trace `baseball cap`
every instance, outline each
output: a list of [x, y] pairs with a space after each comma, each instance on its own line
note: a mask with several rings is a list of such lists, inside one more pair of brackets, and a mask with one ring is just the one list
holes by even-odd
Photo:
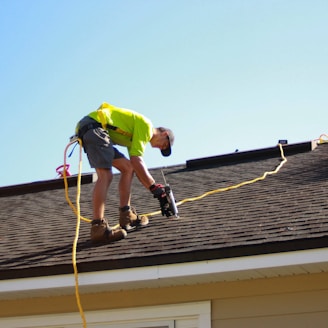
[[165, 131], [169, 134], [167, 135], [168, 143], [168, 147], [166, 149], [162, 149], [161, 152], [164, 157], [170, 156], [171, 154], [171, 146], [173, 146], [174, 140], [174, 136], [173, 131], [167, 128], [161, 128], [162, 133], [163, 132]]

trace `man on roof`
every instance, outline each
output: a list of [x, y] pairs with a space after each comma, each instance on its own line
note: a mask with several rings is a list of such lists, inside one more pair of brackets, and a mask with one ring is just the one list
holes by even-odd
[[[160, 149], [163, 156], [170, 156], [174, 138], [173, 132], [169, 128], [160, 127], [154, 127], [148, 118], [134, 111], [117, 107], [107, 103], [102, 103], [99, 108], [81, 119], [76, 127], [76, 134], [81, 139], [91, 167], [95, 168], [98, 178], [95, 184], [92, 197], [93, 203], [93, 219], [91, 223], [91, 241], [96, 242], [113, 242], [125, 238], [128, 232], [137, 228], [146, 226], [148, 222], [147, 216], [138, 216], [135, 209], [130, 205], [131, 199], [131, 186], [134, 173], [145, 188], [149, 189], [154, 196], [159, 200], [162, 211], [167, 202], [164, 186], [156, 183], [149, 171], [143, 159], [145, 148], [148, 142], [154, 147]], [[119, 214], [119, 228], [111, 229], [104, 217], [106, 198], [113, 177], [112, 166], [120, 171], [119, 192], [120, 203]], [[129, 155], [128, 159], [113, 145], [118, 145], [126, 147]]]

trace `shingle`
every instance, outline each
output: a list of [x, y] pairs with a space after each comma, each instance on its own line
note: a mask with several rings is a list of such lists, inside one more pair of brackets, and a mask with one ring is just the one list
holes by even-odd
[[[304, 248], [328, 245], [327, 191], [328, 168], [326, 164], [328, 157], [328, 146], [324, 144], [311, 151], [292, 152], [287, 158], [287, 162], [277, 174], [269, 176], [264, 180], [235, 189], [216, 193], [195, 201], [186, 202], [179, 206], [180, 219], [168, 219], [159, 215], [150, 218], [149, 227], [130, 233], [126, 239], [112, 244], [95, 246], [89, 243], [89, 224], [81, 221], [77, 258], [82, 271], [95, 270], [105, 268], [124, 267], [178, 262], [192, 260], [225, 257], [278, 251], [296, 248]], [[0, 197], [0, 256], [0, 278], [42, 274], [71, 272], [71, 259], [72, 245], [76, 228], [76, 216], [66, 202], [63, 186], [46, 190], [44, 182], [41, 191], [37, 192], [35, 184], [31, 193], [21, 193], [22, 188], [15, 188], [18, 193]], [[281, 161], [279, 148], [270, 150], [270, 156], [262, 156], [269, 151], [255, 153], [237, 162], [231, 154], [232, 162], [205, 161], [206, 165], [200, 164], [188, 168], [185, 164], [165, 167], [164, 173], [172, 188], [177, 201], [201, 195], [206, 192], [230, 186], [259, 177], [265, 172], [274, 170]], [[133, 183], [132, 203], [140, 214], [159, 211], [158, 201], [135, 179]], [[117, 195], [119, 175], [115, 175], [108, 196], [106, 215], [111, 225], [117, 224], [119, 200]], [[92, 212], [91, 197], [93, 182], [81, 185], [81, 215], [90, 218]], [[161, 168], [155, 168], [150, 171], [158, 182], [162, 182]], [[74, 203], [77, 187], [71, 186], [68, 193]]]

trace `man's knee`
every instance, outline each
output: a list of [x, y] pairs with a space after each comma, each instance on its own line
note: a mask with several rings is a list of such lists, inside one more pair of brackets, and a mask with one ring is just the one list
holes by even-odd
[[124, 158], [120, 158], [113, 161], [113, 166], [119, 170], [122, 174], [127, 174], [132, 175], [134, 174], [134, 170], [132, 165], [130, 161], [128, 159]]
[[109, 182], [111, 182], [113, 175], [112, 171], [110, 169], [100, 168], [96, 168], [96, 172], [97, 174], [98, 180]]

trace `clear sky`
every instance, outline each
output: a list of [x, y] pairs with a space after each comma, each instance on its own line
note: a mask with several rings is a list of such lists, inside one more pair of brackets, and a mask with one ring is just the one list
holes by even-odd
[[[163, 158], [158, 150], [148, 146], [144, 158], [149, 168], [185, 163], [186, 160], [241, 151], [275, 146], [279, 139], [286, 139], [291, 143], [313, 140], [328, 132], [328, 65], [328, 1], [323, 0], [77, 0], [0, 0], [0, 32], [1, 48], [0, 55], [1, 159], [0, 186], [19, 184], [56, 178], [56, 167], [63, 163], [64, 150], [78, 120], [96, 108], [104, 101], [140, 112], [152, 120], [154, 126], [166, 126], [174, 129], [176, 140], [171, 157]], [[71, 173], [77, 173], [78, 153], [77, 148], [68, 162], [71, 166]], [[83, 159], [83, 172], [93, 172], [84, 154]]]

